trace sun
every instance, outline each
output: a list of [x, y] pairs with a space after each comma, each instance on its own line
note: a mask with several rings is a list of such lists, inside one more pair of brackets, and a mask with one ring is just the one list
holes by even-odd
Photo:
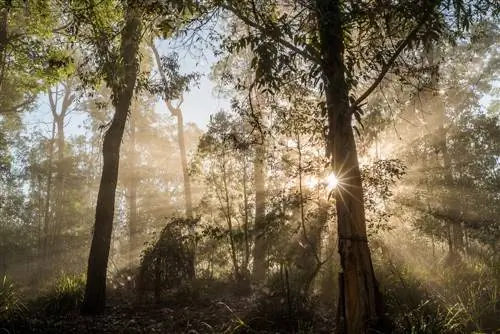
[[331, 191], [337, 187], [339, 182], [338, 181], [337, 177], [332, 173], [328, 175], [327, 180], [327, 187], [328, 191]]

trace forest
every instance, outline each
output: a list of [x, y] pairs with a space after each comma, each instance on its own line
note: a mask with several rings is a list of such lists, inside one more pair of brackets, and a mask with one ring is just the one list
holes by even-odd
[[0, 333], [338, 333], [500, 333], [500, 3], [496, 0], [0, 0]]

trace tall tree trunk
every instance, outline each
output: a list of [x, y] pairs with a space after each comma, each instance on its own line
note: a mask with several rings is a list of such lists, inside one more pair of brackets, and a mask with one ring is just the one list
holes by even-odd
[[242, 266], [245, 273], [248, 269], [249, 262], [250, 258], [250, 251], [249, 228], [249, 213], [248, 190], [248, 177], [247, 158], [245, 152], [243, 152], [243, 190], [244, 212], [244, 231], [245, 253], [244, 262]]
[[226, 162], [225, 157], [223, 157], [222, 168], [223, 173], [222, 178], [223, 178], [224, 198], [226, 207], [226, 211], [225, 213], [228, 226], [229, 233], [229, 237], [231, 252], [231, 256], [233, 264], [234, 270], [234, 277], [237, 282], [240, 278], [240, 272], [238, 264], [236, 246], [234, 238], [234, 233], [232, 219], [230, 198], [229, 195], [229, 191], [227, 183], [228, 176], [226, 170]]
[[57, 256], [62, 255], [62, 247], [60, 237], [61, 232], [64, 222], [65, 178], [66, 168], [64, 158], [65, 160], [65, 141], [64, 122], [75, 97], [70, 83], [68, 82], [63, 83], [64, 90], [62, 93], [63, 98], [61, 104], [60, 112], [57, 111], [60, 91], [56, 88], [55, 92], [49, 90], [48, 94], [50, 106], [53, 118], [57, 128], [57, 165], [55, 183], [55, 210], [52, 240], [53, 245], [58, 252]]
[[[9, 39], [8, 25], [9, 19], [9, 14], [11, 6], [4, 6], [0, 11], [0, 91], [2, 90], [4, 81], [7, 64], [7, 54], [6, 50]], [[0, 112], [1, 114], [1, 109]]]
[[[185, 143], [184, 128], [183, 115], [180, 107], [183, 102], [183, 98], [181, 94], [177, 107], [173, 106], [168, 96], [165, 96], [165, 102], [171, 114], [177, 118], [177, 140], [178, 142], [183, 176], [184, 194], [186, 217], [191, 220], [194, 217], [192, 200], [191, 186], [187, 159], [187, 155]], [[195, 257], [196, 251], [195, 234], [193, 222], [190, 222], [191, 248], [191, 260], [192, 266], [190, 275], [193, 279], [195, 275], [196, 260]], [[166, 84], [167, 80], [166, 76], [161, 65], [161, 58], [157, 49], [153, 41], [150, 41], [150, 46], [154, 54], [158, 70], [164, 83]]]
[[[190, 180], [187, 161], [187, 154], [185, 145], [184, 128], [183, 115], [180, 107], [183, 101], [182, 95], [176, 108], [173, 106], [169, 98], [165, 95], [165, 102], [171, 114], [177, 118], [177, 136], [180, 154], [184, 185], [184, 194], [186, 214], [187, 218], [193, 218], [193, 208], [191, 190]], [[157, 49], [152, 40], [150, 46], [154, 54], [158, 70], [164, 83], [168, 81], [161, 65], [161, 58]]]
[[54, 150], [55, 132], [56, 127], [55, 120], [53, 120], [52, 127], [51, 138], [49, 142], [49, 153], [47, 171], [47, 179], [45, 195], [45, 200], [43, 212], [43, 238], [42, 253], [42, 262], [45, 267], [48, 258], [49, 252], [48, 252], [50, 236], [50, 228], [51, 220], [50, 209], [53, 181], [53, 162]]
[[[141, 32], [141, 15], [138, 7], [130, 0], [127, 4], [125, 19], [125, 26], [122, 31], [120, 53], [122, 68], [116, 69], [114, 73], [122, 73], [122, 77], [117, 81], [113, 80], [111, 75], [106, 76], [111, 85], [114, 93], [113, 103], [115, 107], [115, 112], [110, 126], [105, 135], [103, 145], [103, 167], [97, 200], [95, 221], [93, 235], [88, 263], [87, 280], [82, 308], [82, 313], [90, 315], [102, 313], [105, 307], [106, 289], [106, 277], [114, 214], [116, 189], [118, 174], [120, 148], [124, 130], [137, 78], [138, 64], [138, 54]], [[119, 65], [118, 64], [107, 64], [108, 66]]]
[[337, 317], [337, 332], [350, 334], [367, 333], [382, 329], [383, 310], [381, 297], [373, 269], [367, 237], [361, 177], [352, 125], [352, 114], [349, 103], [349, 90], [345, 78], [344, 52], [341, 8], [338, 0], [316, 0], [321, 49], [323, 61], [323, 70], [329, 129], [328, 138], [329, 151], [332, 156], [333, 171], [339, 180], [339, 185], [336, 191], [336, 204], [338, 227], [338, 249], [340, 255], [342, 271], [339, 276], [339, 305]]
[[136, 153], [136, 123], [135, 116], [138, 111], [135, 107], [137, 103], [134, 103], [134, 107], [130, 116], [130, 141], [129, 164], [129, 174], [130, 172], [128, 187], [129, 228], [129, 257], [130, 265], [136, 261], [134, 256], [139, 246], [137, 239], [138, 234], [137, 203], [137, 183], [136, 170], [137, 164]]
[[184, 130], [183, 117], [182, 112], [178, 107], [176, 112], [177, 120], [177, 131], [179, 148], [180, 152], [182, 171], [183, 175], [184, 187], [184, 194], [186, 213], [187, 218], [193, 218], [193, 208], [191, 190], [190, 180], [188, 168], [187, 155], [185, 144]]
[[266, 261], [265, 263], [266, 251], [265, 230], [266, 226], [265, 221], [265, 202], [266, 198], [265, 185], [265, 159], [266, 153], [263, 135], [261, 133], [261, 143], [257, 144], [255, 151], [254, 164], [255, 201], [254, 247], [253, 250], [253, 280], [257, 283], [261, 283], [264, 281], [266, 274]]

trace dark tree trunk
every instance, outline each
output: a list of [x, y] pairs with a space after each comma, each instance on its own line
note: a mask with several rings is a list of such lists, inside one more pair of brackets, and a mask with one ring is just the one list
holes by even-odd
[[[115, 194], [118, 175], [120, 147], [137, 77], [138, 65], [138, 53], [141, 31], [140, 11], [129, 1], [126, 11], [125, 26], [122, 32], [120, 54], [122, 68], [115, 69], [116, 73], [123, 73], [121, 78], [116, 81], [112, 79], [112, 74], [107, 76], [108, 83], [112, 86], [114, 95], [113, 102], [116, 110], [110, 126], [105, 135], [103, 145], [103, 167], [97, 200], [95, 222], [91, 247], [88, 262], [87, 281], [82, 308], [82, 314], [92, 315], [102, 313], [105, 307], [107, 266], [108, 262], [113, 224], [115, 201]], [[107, 66], [116, 66], [119, 64], [107, 64]]]
[[328, 138], [329, 151], [332, 156], [333, 171], [339, 180], [339, 185], [336, 191], [336, 205], [338, 225], [339, 250], [342, 272], [339, 279], [340, 287], [337, 332], [353, 334], [374, 332], [382, 329], [383, 309], [382, 299], [374, 273], [368, 244], [364, 209], [362, 185], [355, 141], [351, 122], [352, 118], [349, 102], [349, 89], [346, 83], [343, 55], [344, 51], [340, 4], [338, 0], [316, 0], [322, 58], [329, 129]]

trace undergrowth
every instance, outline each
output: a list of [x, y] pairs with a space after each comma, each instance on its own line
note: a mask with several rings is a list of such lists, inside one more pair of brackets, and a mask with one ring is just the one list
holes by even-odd
[[3, 324], [7, 322], [11, 321], [24, 315], [24, 314], [27, 309], [23, 302], [22, 302], [18, 292], [13, 283], [5, 275], [0, 282], [0, 324]]
[[80, 307], [83, 300], [85, 285], [85, 275], [80, 275], [62, 274], [48, 293], [39, 300], [41, 302], [45, 311], [50, 314], [62, 314], [79, 310]]

